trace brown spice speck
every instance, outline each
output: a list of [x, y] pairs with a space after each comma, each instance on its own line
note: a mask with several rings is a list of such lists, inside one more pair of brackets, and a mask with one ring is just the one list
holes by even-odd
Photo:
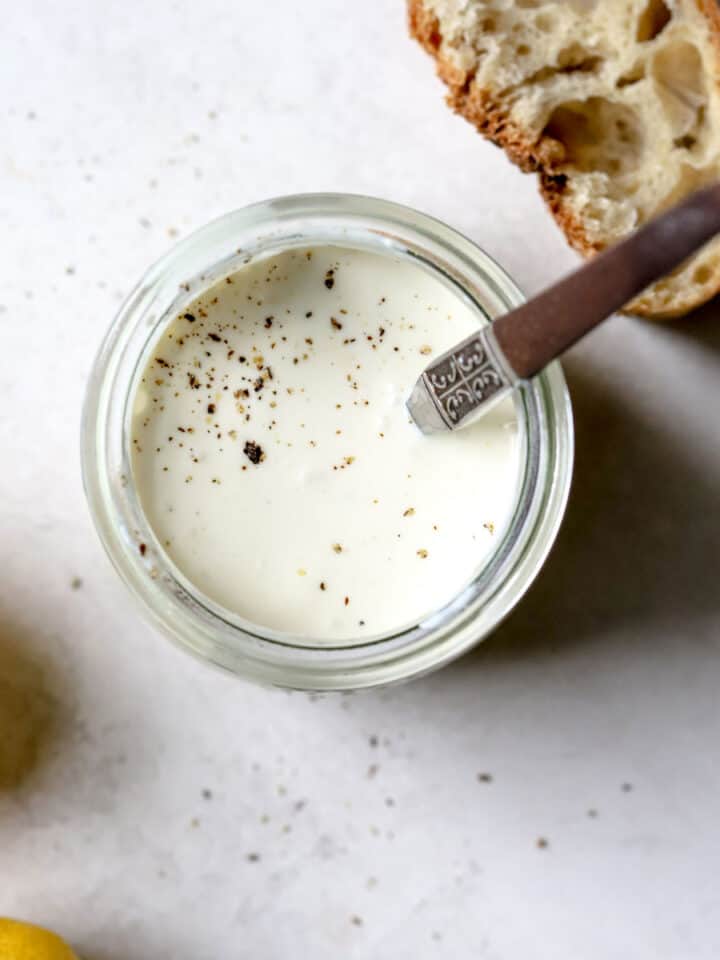
[[140, 555], [144, 557], [145, 556], [147, 551], [147, 547], [145, 543], [140, 543], [139, 545], [139, 549]]
[[416, 510], [412, 507], [408, 507], [403, 513], [403, 517], [409, 517], [414, 515]]
[[539, 837], [536, 842], [537, 849], [547, 849], [549, 846], [549, 841], [544, 837]]
[[427, 558], [429, 554], [427, 550], [423, 548], [417, 550], [417, 556], [423, 559]]
[[334, 317], [330, 317], [330, 322], [333, 328], [337, 330], [341, 330], [343, 327], [342, 323]]
[[253, 441], [247, 441], [244, 446], [244, 453], [253, 464], [258, 464], [266, 457], [260, 445]]
[[337, 554], [338, 554], [342, 553], [343, 549], [342, 545], [339, 543], [333, 543], [332, 546], [333, 551]]

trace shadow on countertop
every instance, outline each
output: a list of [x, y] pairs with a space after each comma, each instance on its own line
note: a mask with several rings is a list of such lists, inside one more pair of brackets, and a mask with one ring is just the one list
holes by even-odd
[[[662, 416], [653, 417], [573, 357], [563, 363], [573, 399], [576, 431], [576, 455], [573, 485], [564, 524], [547, 562], [528, 594], [497, 632], [468, 656], [471, 661], [485, 664], [551, 655], [566, 647], [606, 638], [613, 629], [642, 624], [644, 637], [653, 636], [652, 626], [677, 628], [679, 638], [688, 637], [692, 622], [720, 613], [720, 471], [718, 457], [702, 457], [702, 451], [683, 449]], [[715, 359], [720, 357], [720, 296], [687, 318], [662, 325], [663, 332], [689, 339]], [[720, 375], [716, 400], [718, 415], [717, 443], [720, 448]], [[668, 390], [672, 390], [672, 371], [668, 369]]]
[[660, 321], [659, 326], [671, 335], [680, 339], [684, 338], [694, 341], [703, 348], [711, 352], [720, 353], [720, 294], [683, 318], [669, 321]]
[[48, 663], [43, 662], [34, 651], [32, 637], [26, 630], [10, 620], [4, 613], [0, 612], [0, 798], [5, 794], [21, 788], [42, 763], [61, 726], [61, 711], [53, 690], [53, 673]]

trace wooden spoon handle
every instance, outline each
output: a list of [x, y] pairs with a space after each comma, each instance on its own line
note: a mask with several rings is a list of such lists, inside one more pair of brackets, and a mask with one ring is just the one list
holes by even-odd
[[638, 295], [652, 282], [667, 274], [720, 231], [720, 183], [695, 193], [636, 231], [626, 239], [595, 257], [570, 275], [522, 306], [496, 320], [492, 326], [495, 337], [510, 365], [519, 378], [526, 379], [536, 374], [598, 324]]

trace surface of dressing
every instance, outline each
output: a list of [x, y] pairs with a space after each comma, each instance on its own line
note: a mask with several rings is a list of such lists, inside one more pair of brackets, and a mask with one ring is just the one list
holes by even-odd
[[427, 361], [476, 329], [479, 315], [431, 274], [404, 259], [340, 247], [325, 246], [286, 252], [250, 263], [200, 296], [165, 328], [153, 351], [134, 399], [131, 435], [133, 474], [141, 505], [161, 547], [197, 591], [258, 626], [318, 640], [360, 640], [412, 626], [453, 599], [483, 567], [512, 515], [517, 497], [521, 459], [517, 417], [512, 400], [505, 400], [475, 425], [454, 433], [423, 436], [409, 418], [404, 401]]

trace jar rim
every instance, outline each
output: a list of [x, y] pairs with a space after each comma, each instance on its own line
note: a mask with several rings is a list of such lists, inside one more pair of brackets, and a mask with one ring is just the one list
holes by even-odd
[[119, 311], [100, 348], [89, 379], [83, 412], [82, 461], [85, 491], [98, 533], [115, 567], [156, 626], [182, 646], [207, 661], [262, 682], [302, 689], [352, 689], [402, 680], [432, 670], [458, 656], [488, 635], [517, 604], [537, 575], [556, 537], [568, 498], [573, 462], [573, 426], [569, 395], [560, 366], [556, 362], [523, 390], [523, 403], [535, 412], [539, 432], [526, 469], [536, 470], [536, 479], [522, 506], [518, 537], [497, 551], [473, 583], [473, 598], [460, 598], [414, 627], [388, 637], [347, 645], [293, 643], [271, 631], [255, 632], [187, 589], [157, 555], [149, 556], [137, 549], [139, 502], [135, 498], [125, 443], [128, 401], [144, 349], [182, 300], [189, 301], [223, 274], [232, 273], [247, 252], [279, 250], [338, 237], [347, 245], [413, 256], [454, 284], [488, 317], [515, 307], [525, 299], [508, 274], [477, 245], [441, 221], [400, 204], [353, 194], [317, 193], [274, 198], [223, 215], [183, 239], [149, 269]]

